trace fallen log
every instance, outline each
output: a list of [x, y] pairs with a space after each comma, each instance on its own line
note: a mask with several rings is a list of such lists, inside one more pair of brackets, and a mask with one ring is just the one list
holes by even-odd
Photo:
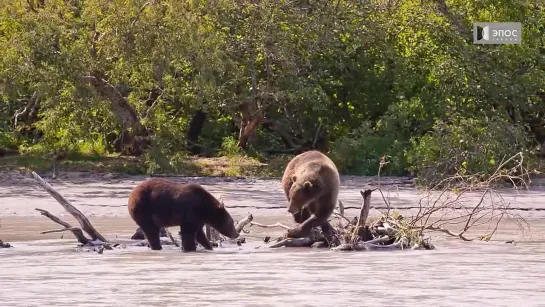
[[84, 245], [88, 244], [90, 241], [84, 234], [82, 230], [80, 228], [74, 227], [68, 223], [63, 221], [49, 212], [45, 210], [37, 208], [35, 210], [40, 212], [40, 214], [47, 217], [56, 223], [62, 225], [60, 226], [64, 226], [64, 229], [47, 231], [41, 232], [41, 234], [44, 234], [56, 232], [70, 231], [75, 236], [79, 243], [83, 244]]
[[85, 215], [84, 215], [76, 208], [64, 197], [59, 193], [48, 183], [35, 172], [33, 170], [32, 175], [37, 181], [40, 186], [61, 204], [61, 206], [77, 220], [83, 230], [90, 236], [92, 241], [101, 241], [105, 243], [108, 242], [92, 225]]

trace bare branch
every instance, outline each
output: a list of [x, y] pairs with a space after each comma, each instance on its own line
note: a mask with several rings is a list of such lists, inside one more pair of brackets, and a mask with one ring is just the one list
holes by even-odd
[[423, 228], [425, 230], [430, 230], [442, 232], [454, 237], [457, 237], [465, 241], [472, 241], [472, 239], [469, 239], [463, 236], [463, 233], [459, 233], [457, 234], [447, 229], [441, 227], [437, 227], [433, 226], [430, 225]]
[[255, 222], [251, 221], [253, 222], [250, 222], [250, 227], [252, 226], [256, 226], [264, 228], [272, 228], [279, 227], [284, 229], [289, 230], [291, 227], [284, 225], [278, 222], [274, 224], [270, 224], [268, 225], [262, 224]]
[[167, 228], [164, 228], [164, 229], [166, 232], [168, 236], [176, 247], [180, 247], [180, 245], [175, 239], [171, 233]]
[[[65, 198], [59, 193], [48, 183], [43, 179], [35, 172], [32, 172], [32, 176], [36, 179], [39, 185], [54, 198], [60, 203], [63, 208], [75, 218], [79, 223], [84, 231], [88, 233], [93, 241], [98, 240], [104, 242], [108, 241], [95, 229], [87, 218]], [[68, 228], [72, 228], [69, 224], [65, 224], [59, 223], [59, 218], [54, 221]]]
[[239, 233], [243, 230], [246, 225], [251, 224], [253, 219], [253, 215], [251, 214], [250, 213], [247, 217], [237, 223], [236, 227], [235, 227], [238, 233], [239, 231]]
[[139, 20], [140, 16], [148, 5], [150, 5], [150, 2], [146, 2], [140, 9], [136, 16], [131, 23], [131, 27], [134, 27], [137, 21]]
[[56, 223], [61, 225], [65, 227], [65, 229], [53, 231], [42, 232], [42, 234], [54, 232], [67, 231], [71, 231], [78, 241], [80, 243], [85, 245], [89, 243], [90, 241], [84, 234], [82, 230], [79, 228], [71, 226], [69, 223], [63, 221], [57, 217], [45, 210], [36, 208], [35, 210], [39, 211], [42, 215], [47, 217]]

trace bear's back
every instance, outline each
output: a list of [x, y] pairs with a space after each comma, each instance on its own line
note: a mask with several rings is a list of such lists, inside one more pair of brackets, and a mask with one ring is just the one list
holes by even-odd
[[205, 203], [203, 200], [208, 200], [212, 198], [210, 194], [205, 189], [199, 185], [194, 183], [183, 184], [159, 178], [154, 178], [143, 182], [134, 189], [129, 196], [129, 209], [133, 210], [139, 207], [147, 211], [172, 211], [185, 209]]
[[285, 176], [301, 175], [316, 176], [328, 176], [339, 177], [338, 170], [336, 166], [331, 159], [324, 154], [318, 151], [308, 151], [299, 155], [294, 158], [289, 162], [285, 172]]

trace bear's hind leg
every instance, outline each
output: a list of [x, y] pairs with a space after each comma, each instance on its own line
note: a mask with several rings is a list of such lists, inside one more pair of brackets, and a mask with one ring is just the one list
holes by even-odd
[[196, 233], [196, 241], [206, 249], [209, 250], [213, 250], [213, 248], [203, 229], [201, 227]]

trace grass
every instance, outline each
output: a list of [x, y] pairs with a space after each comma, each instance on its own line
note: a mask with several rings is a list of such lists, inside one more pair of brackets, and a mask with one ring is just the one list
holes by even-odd
[[[153, 174], [168, 174], [188, 176], [216, 176], [239, 177], [276, 177], [281, 175], [285, 165], [275, 158], [268, 163], [263, 163], [253, 158], [237, 155], [220, 157], [206, 158], [189, 156], [177, 161], [176, 167], [164, 172], [154, 169]], [[146, 164], [145, 158], [129, 157], [114, 155], [95, 155], [71, 154], [64, 159], [57, 162], [57, 167], [59, 172], [70, 172], [87, 171], [103, 173], [117, 173], [131, 175], [149, 175], [151, 172]], [[36, 154], [23, 154], [21, 155], [0, 157], [0, 171], [29, 170], [40, 172], [52, 172], [52, 160]]]

